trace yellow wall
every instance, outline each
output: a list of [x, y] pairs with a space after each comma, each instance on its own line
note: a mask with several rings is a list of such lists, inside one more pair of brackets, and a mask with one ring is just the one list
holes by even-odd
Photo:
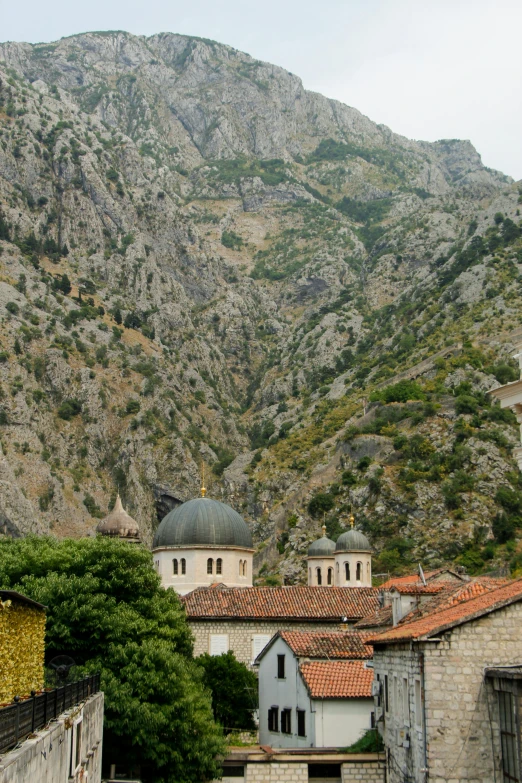
[[44, 680], [45, 611], [14, 600], [10, 601], [0, 602], [0, 703], [11, 702], [15, 696], [28, 696], [32, 690], [42, 690]]

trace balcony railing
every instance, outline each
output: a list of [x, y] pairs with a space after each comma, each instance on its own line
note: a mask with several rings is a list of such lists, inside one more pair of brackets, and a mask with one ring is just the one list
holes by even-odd
[[57, 717], [66, 710], [79, 703], [100, 690], [100, 674], [95, 674], [62, 686], [36, 694], [27, 699], [20, 700], [0, 709], [0, 754], [4, 753]]

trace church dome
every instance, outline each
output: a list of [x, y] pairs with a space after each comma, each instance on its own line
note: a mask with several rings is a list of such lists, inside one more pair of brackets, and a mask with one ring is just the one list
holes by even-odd
[[123, 508], [119, 494], [118, 495], [113, 510], [97, 525], [96, 532], [106, 536], [117, 536], [121, 538], [126, 538], [139, 539], [140, 536], [138, 524]]
[[155, 534], [152, 549], [169, 546], [190, 547], [195, 545], [224, 546], [247, 548], [253, 548], [252, 538], [249, 528], [241, 516], [231, 507], [218, 501], [204, 497], [200, 497], [188, 501], [169, 512], [161, 522]]
[[323, 526], [323, 536], [312, 543], [308, 550], [308, 557], [326, 557], [333, 556], [335, 548], [335, 542], [330, 539], [326, 536], [326, 527]]
[[371, 547], [369, 542], [365, 535], [359, 531], [352, 528], [341, 534], [336, 543], [335, 548], [335, 552], [346, 551], [371, 551]]

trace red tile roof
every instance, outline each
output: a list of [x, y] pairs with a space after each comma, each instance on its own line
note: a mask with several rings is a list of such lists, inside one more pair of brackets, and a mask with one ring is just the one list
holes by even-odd
[[183, 602], [189, 619], [292, 619], [307, 621], [321, 620], [340, 622], [343, 617], [347, 617], [351, 622], [374, 612], [378, 607], [378, 588], [355, 587], [351, 588], [336, 587], [285, 586], [283, 587], [247, 587], [231, 588], [225, 587], [213, 588], [201, 587], [182, 597]]
[[419, 584], [404, 584], [394, 585], [386, 589], [398, 592], [405, 595], [415, 595], [419, 594], [430, 595], [434, 595], [444, 590], [449, 586], [453, 586], [456, 584], [451, 581], [439, 581], [435, 582], [429, 583], [427, 585]]
[[475, 594], [487, 585], [478, 582], [466, 585], [469, 591], [463, 591], [463, 597], [456, 594], [445, 603], [442, 608], [438, 607], [432, 611], [420, 617], [416, 616], [411, 619], [407, 618], [396, 626], [370, 638], [369, 641], [375, 644], [400, 642], [415, 639], [429, 638], [457, 626], [477, 618], [515, 602], [522, 600], [522, 579], [518, 579], [478, 595]]
[[387, 606], [379, 609], [374, 613], [363, 618], [354, 624], [354, 629], [369, 629], [383, 627], [392, 625], [392, 606], [391, 603]]
[[366, 668], [364, 661], [314, 661], [301, 664], [300, 669], [303, 679], [310, 694], [311, 698], [328, 699], [363, 698], [372, 698], [373, 668]]
[[[389, 589], [394, 587], [398, 588], [410, 586], [423, 586], [423, 583], [418, 572], [400, 577], [392, 577], [380, 585], [380, 589]], [[424, 578], [427, 583], [432, 582], [439, 578], [452, 582], [458, 582], [467, 581], [468, 577], [464, 577], [446, 568], [440, 568], [432, 571], [424, 572]]]
[[299, 657], [329, 659], [367, 659], [373, 657], [373, 649], [371, 645], [366, 645], [365, 640], [370, 634], [353, 631], [343, 632], [330, 632], [282, 631], [279, 635], [288, 645], [295, 655]]

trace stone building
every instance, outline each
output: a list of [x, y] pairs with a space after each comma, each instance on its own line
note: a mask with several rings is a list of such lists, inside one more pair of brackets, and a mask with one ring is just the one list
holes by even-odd
[[364, 534], [354, 528], [354, 517], [350, 516], [351, 528], [340, 535], [336, 543], [326, 536], [326, 528], [323, 524], [323, 536], [309, 546], [307, 559], [308, 563], [308, 586], [372, 587], [371, 552], [371, 547], [368, 540]]
[[97, 525], [96, 532], [101, 535], [111, 537], [115, 537], [133, 543], [139, 543], [141, 539], [138, 523], [129, 515], [123, 507], [119, 493], [118, 494], [113, 510]]
[[350, 588], [297, 586], [233, 588], [217, 585], [213, 587], [199, 588], [183, 597], [188, 621], [195, 638], [195, 656], [203, 653], [218, 654], [232, 650], [238, 660], [250, 665], [277, 632], [281, 630], [331, 631], [344, 629], [377, 610], [379, 591], [375, 588]]
[[205, 497], [206, 490], [202, 488], [202, 497], [190, 500], [169, 512], [159, 525], [154, 537], [152, 549], [154, 563], [164, 587], [171, 587], [183, 595], [199, 587], [220, 583], [233, 587], [252, 587], [253, 549], [251, 533], [245, 521], [234, 509], [224, 503]]
[[448, 594], [443, 601], [434, 598], [435, 605], [431, 612], [428, 604], [409, 615], [392, 628], [370, 638], [374, 646], [374, 666], [376, 682], [376, 718], [385, 743], [387, 755], [387, 780], [391, 783], [423, 783], [429, 779], [438, 783], [491, 783], [496, 780], [521, 782], [520, 687], [522, 675], [522, 579], [499, 586], [471, 582]]
[[13, 698], [27, 696], [33, 691], [42, 690], [44, 682], [44, 660], [46, 615], [44, 606], [14, 591], [8, 590], [0, 590], [0, 704], [12, 702]]
[[371, 665], [372, 647], [364, 643], [365, 635], [357, 632], [318, 632], [282, 631], [275, 636], [255, 660], [259, 673], [259, 743], [275, 748], [295, 748], [348, 747], [373, 725], [374, 705], [372, 694], [373, 670]]

